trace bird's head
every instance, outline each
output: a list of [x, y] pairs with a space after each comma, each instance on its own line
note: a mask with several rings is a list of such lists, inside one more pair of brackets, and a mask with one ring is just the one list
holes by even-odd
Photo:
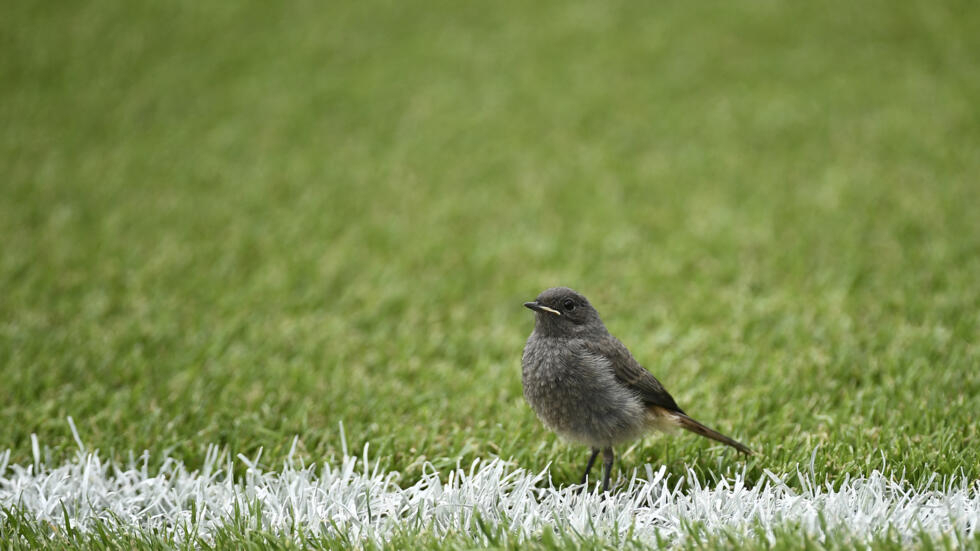
[[524, 303], [524, 306], [536, 312], [536, 331], [559, 336], [580, 336], [596, 333], [602, 333], [607, 332], [598, 313], [585, 297], [579, 293], [567, 287], [555, 287], [544, 290], [534, 301]]

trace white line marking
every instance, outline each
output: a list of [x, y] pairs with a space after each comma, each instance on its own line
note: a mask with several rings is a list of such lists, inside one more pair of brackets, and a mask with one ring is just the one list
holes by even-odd
[[[180, 461], [166, 457], [159, 468], [151, 469], [148, 453], [124, 466], [108, 463], [81, 448], [74, 460], [52, 468], [43, 464], [36, 440], [32, 438], [34, 465], [9, 464], [10, 450], [0, 454], [0, 506], [23, 510], [29, 518], [59, 526], [64, 525], [63, 505], [73, 526], [84, 531], [98, 521], [172, 535], [180, 539], [196, 535], [207, 539], [239, 511], [249, 524], [290, 536], [328, 535], [339, 529], [355, 541], [383, 541], [397, 530], [426, 531], [439, 535], [454, 531], [472, 534], [475, 544], [484, 541], [474, 517], [478, 513], [489, 526], [503, 527], [519, 538], [532, 538], [548, 525], [562, 531], [611, 537], [626, 535], [632, 525], [637, 537], [653, 542], [659, 536], [672, 541], [689, 537], [689, 523], [697, 523], [707, 534], [728, 531], [753, 537], [759, 525], [771, 541], [773, 530], [790, 525], [822, 541], [829, 531], [866, 541], [891, 530], [910, 541], [923, 531], [931, 535], [950, 534], [956, 539], [972, 536], [980, 531], [980, 481], [937, 477], [921, 488], [875, 471], [863, 477], [846, 477], [831, 487], [802, 472], [780, 475], [766, 472], [766, 478], [748, 486], [742, 476], [705, 486], [690, 472], [690, 489], [678, 490], [678, 481], [667, 480], [664, 469], [647, 466], [645, 479], [635, 476], [610, 496], [552, 487], [548, 472], [532, 473], [498, 459], [474, 462], [471, 466], [439, 474], [429, 465], [420, 481], [404, 488], [397, 485], [398, 474], [369, 465], [366, 447], [363, 458], [345, 456], [338, 465], [306, 466], [287, 460], [279, 469], [266, 471], [259, 464], [261, 453], [254, 459], [238, 456], [246, 475], [234, 481], [232, 459], [210, 446], [202, 469], [189, 472]], [[785, 481], [796, 479], [804, 490], [792, 490]], [[261, 516], [253, 514], [256, 502], [262, 506]]]

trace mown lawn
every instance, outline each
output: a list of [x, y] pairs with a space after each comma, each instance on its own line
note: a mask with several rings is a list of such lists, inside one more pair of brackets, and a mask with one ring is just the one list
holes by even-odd
[[340, 421], [354, 451], [369, 443], [373, 456], [411, 481], [426, 460], [441, 468], [497, 454], [535, 471], [551, 462], [556, 483], [576, 482], [588, 451], [565, 444], [541, 427], [521, 397], [519, 357], [533, 319], [521, 305], [549, 285], [569, 285], [588, 295], [610, 326], [692, 415], [763, 452], [749, 461], [693, 436], [651, 437], [620, 451], [622, 469], [664, 463], [678, 476], [689, 467], [709, 481], [746, 467], [751, 477], [808, 466], [830, 480], [885, 467], [922, 484], [934, 474], [980, 477], [980, 208], [980, 11], [970, 2], [779, 3], [458, 2], [94, 2], [7, 2], [0, 11], [0, 450], [11, 448], [13, 462], [28, 463], [34, 432], [55, 464], [76, 452], [66, 418], [72, 415], [87, 446], [120, 457], [143, 448], [199, 465], [210, 443], [277, 465], [298, 434], [304, 459], [320, 462], [340, 454]]

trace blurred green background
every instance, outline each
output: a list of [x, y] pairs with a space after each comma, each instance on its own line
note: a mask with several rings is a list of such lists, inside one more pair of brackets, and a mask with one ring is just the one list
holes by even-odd
[[339, 454], [341, 420], [353, 451], [370, 442], [372, 455], [411, 480], [427, 460], [440, 467], [496, 454], [538, 471], [552, 461], [556, 483], [576, 481], [588, 451], [563, 444], [539, 425], [521, 397], [519, 357], [533, 318], [520, 304], [550, 285], [569, 285], [588, 295], [617, 334], [692, 415], [764, 452], [749, 461], [691, 435], [646, 439], [620, 452], [624, 469], [663, 462], [676, 474], [689, 466], [708, 479], [740, 467], [789, 471], [816, 454], [816, 474], [833, 477], [887, 466], [921, 482], [934, 472], [980, 476], [980, 347], [980, 186], [980, 11], [973, 2], [472, 2], [134, 2], [94, 1], [5, 2], [0, 9], [0, 449], [12, 448], [14, 461], [29, 462], [32, 432], [58, 461], [76, 451], [65, 417], [72, 415], [87, 446], [118, 456], [144, 448], [198, 465], [210, 443], [276, 464], [299, 434], [303, 457], [317, 461]]

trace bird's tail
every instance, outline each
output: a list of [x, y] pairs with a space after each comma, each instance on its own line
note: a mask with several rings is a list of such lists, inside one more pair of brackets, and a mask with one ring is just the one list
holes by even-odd
[[681, 413], [675, 411], [671, 413], [681, 428], [735, 448], [738, 451], [747, 455], [753, 455], [753, 452], [746, 446], [735, 440], [720, 433]]

